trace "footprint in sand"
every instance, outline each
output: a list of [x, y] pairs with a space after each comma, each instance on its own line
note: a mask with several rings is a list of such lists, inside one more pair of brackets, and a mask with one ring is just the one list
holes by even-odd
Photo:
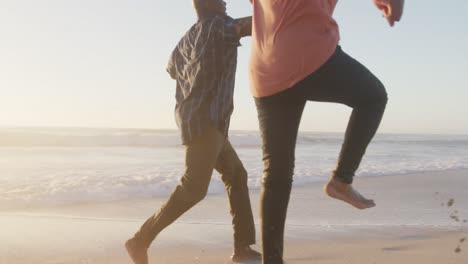
[[454, 251], [456, 253], [460, 253], [462, 251], [461, 248], [461, 244], [463, 244], [465, 242], [466, 238], [461, 238], [459, 241], [459, 245], [457, 247]]
[[[463, 222], [463, 223], [467, 223], [468, 221], [467, 219], [464, 219], [461, 221], [459, 216], [458, 215], [459, 211], [455, 209], [449, 214], [450, 218], [458, 223]], [[459, 242], [457, 246], [454, 251], [455, 253], [459, 253], [462, 251], [461, 246], [466, 240], [466, 238], [462, 238], [457, 242]], [[453, 207], [453, 206], [455, 203], [455, 199], [451, 198], [446, 203], [442, 202], [441, 205], [441, 206], [445, 206], [445, 205], [449, 208]], [[461, 229], [463, 232], [463, 226], [462, 224]], [[436, 192], [436, 195], [439, 195], [439, 192]]]
[[455, 201], [453, 198], [451, 200], [450, 198], [448, 202], [447, 203], [448, 208], [449, 207], [453, 206], [453, 205]]

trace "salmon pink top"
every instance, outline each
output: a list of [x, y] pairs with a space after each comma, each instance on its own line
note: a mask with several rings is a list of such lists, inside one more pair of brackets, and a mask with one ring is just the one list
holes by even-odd
[[253, 43], [250, 64], [250, 78], [253, 97], [263, 97], [272, 95], [290, 88], [322, 66], [333, 54], [339, 41], [339, 33], [338, 26], [332, 16], [337, 0], [253, 0]]
[[[252, 52], [250, 62], [250, 78], [253, 97], [266, 97], [280, 92], [290, 88], [321, 67], [333, 54], [339, 41], [339, 28], [332, 16], [338, 0], [251, 0], [253, 7], [253, 30], [252, 35], [253, 39]], [[379, 9], [383, 10], [392, 6], [392, 0], [373, 0]]]

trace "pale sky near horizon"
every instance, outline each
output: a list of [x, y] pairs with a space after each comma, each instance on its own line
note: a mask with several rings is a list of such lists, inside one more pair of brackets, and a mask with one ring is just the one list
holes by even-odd
[[[116, 127], [129, 128], [177, 128], [173, 117], [175, 84], [166, 73], [165, 68], [170, 52], [183, 34], [196, 20], [190, 0], [82, 0], [78, 1], [64, 0], [0, 0], [0, 126]], [[344, 50], [365, 65], [379, 77], [388, 89], [389, 103], [380, 131], [384, 133], [433, 133], [468, 134], [468, 73], [468, 18], [465, 13], [468, 8], [468, 1], [406, 1], [406, 8], [402, 22], [390, 29], [370, 0], [359, 1], [339, 0], [335, 15], [341, 29], [341, 44]], [[235, 108], [231, 129], [256, 130], [258, 125], [254, 103], [250, 94], [247, 71], [251, 39], [246, 37], [240, 50], [235, 97]], [[301, 131], [338, 132], [345, 129], [350, 111], [346, 106], [309, 102], [302, 120]], [[251, 15], [249, 0], [227, 0], [228, 12], [234, 17]]]

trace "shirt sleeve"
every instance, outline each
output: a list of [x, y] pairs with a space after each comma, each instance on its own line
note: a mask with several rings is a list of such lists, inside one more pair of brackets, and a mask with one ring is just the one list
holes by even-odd
[[238, 26], [239, 30], [239, 33], [240, 37], [251, 36], [252, 34], [252, 16], [248, 16], [248, 17], [239, 18], [234, 20], [234, 23]]
[[225, 19], [223, 19], [218, 17], [213, 21], [214, 25], [213, 26], [216, 33], [221, 40], [228, 44], [231, 44], [239, 46], [240, 44], [240, 36], [237, 31], [236, 27], [236, 23], [235, 20], [229, 17]]
[[172, 53], [168, 62], [166, 69], [172, 79], [176, 79], [177, 75], [177, 68], [176, 66], [178, 62], [178, 52], [177, 47]]

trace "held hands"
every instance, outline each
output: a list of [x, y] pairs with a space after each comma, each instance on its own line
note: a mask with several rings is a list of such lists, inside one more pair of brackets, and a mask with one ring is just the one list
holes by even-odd
[[401, 18], [403, 13], [404, 5], [404, 0], [373, 0], [374, 4], [378, 7], [377, 8], [381, 10], [384, 16], [387, 20], [389, 24], [389, 25], [393, 27], [395, 23], [396, 22], [400, 21]]

